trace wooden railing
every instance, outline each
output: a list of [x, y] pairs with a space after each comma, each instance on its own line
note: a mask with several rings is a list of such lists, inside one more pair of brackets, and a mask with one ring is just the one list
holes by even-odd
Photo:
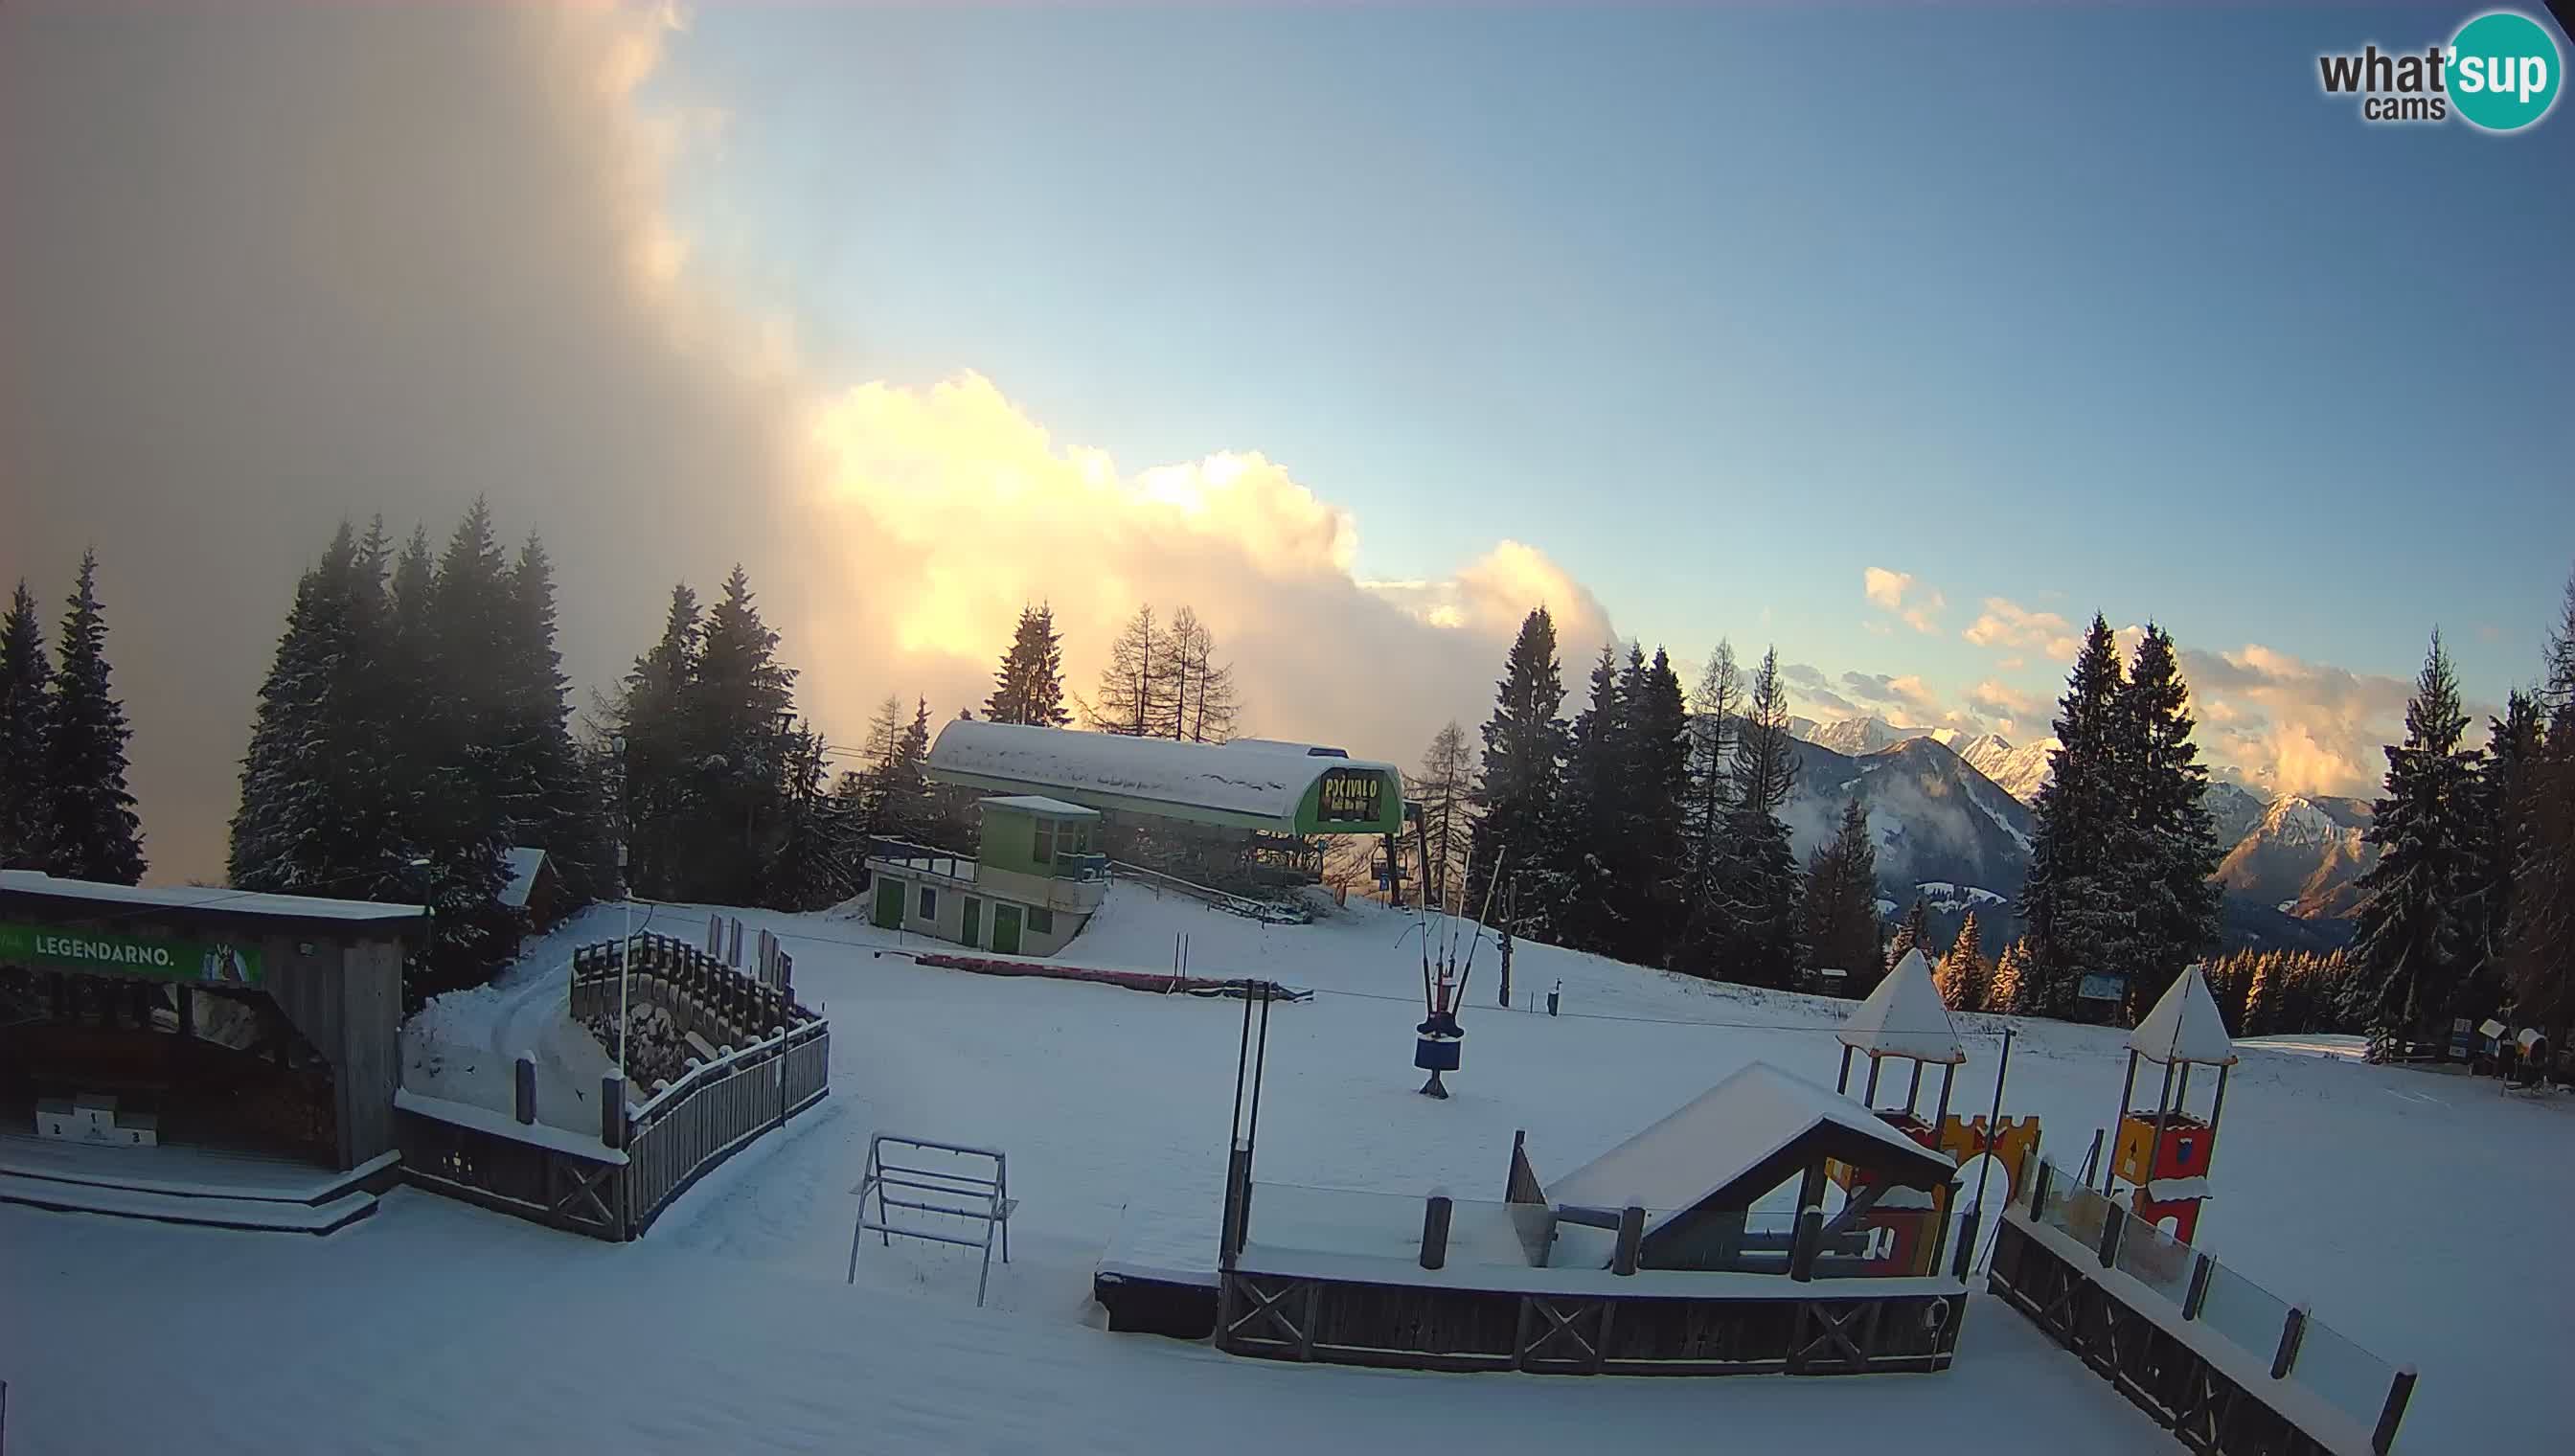
[[[407, 1176], [420, 1186], [545, 1224], [615, 1242], [641, 1237], [680, 1194], [743, 1146], [821, 1102], [829, 1094], [830, 1024], [785, 994], [669, 936], [635, 936], [633, 971], [623, 979], [629, 1007], [659, 1006], [686, 1032], [716, 1044], [713, 1060], [691, 1059], [681, 1077], [659, 1083], [641, 1105], [629, 1105], [624, 1087], [612, 1075], [602, 1089], [602, 1125], [596, 1138], [538, 1124], [534, 1118], [534, 1066], [523, 1061], [518, 1116], [402, 1092], [396, 1102]], [[574, 955], [570, 1001], [575, 1017], [617, 1014], [623, 945], [613, 940], [580, 948]]]

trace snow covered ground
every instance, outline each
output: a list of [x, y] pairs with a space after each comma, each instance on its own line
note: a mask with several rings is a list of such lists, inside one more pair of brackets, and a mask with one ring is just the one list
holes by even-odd
[[[1090, 1274], [1130, 1200], [1215, 1221], [1242, 1008], [1234, 1002], [919, 967], [899, 952], [931, 945], [844, 917], [743, 914], [787, 938], [800, 996], [834, 1021], [833, 1097], [706, 1179], [635, 1246], [604, 1246], [403, 1189], [371, 1220], [325, 1240], [174, 1228], [0, 1206], [0, 1378], [9, 1381], [8, 1450], [816, 1449], [872, 1451], [1387, 1449], [1438, 1444], [1499, 1451], [1700, 1446], [1720, 1430], [1745, 1450], [1808, 1447], [1856, 1419], [1921, 1433], [1924, 1454], [2021, 1449], [2035, 1431], [2065, 1450], [2165, 1452], [2171, 1440], [2001, 1304], [1979, 1297], [1952, 1372], [1855, 1380], [1617, 1380], [1405, 1374], [1228, 1360], [1201, 1346], [1104, 1332]], [[1492, 949], [1478, 956], [1451, 1101], [1418, 1098], [1410, 1056], [1420, 973], [1410, 917], [1355, 903], [1308, 926], [1265, 925], [1125, 884], [1061, 960], [1167, 970], [1185, 933], [1192, 973], [1262, 975], [1317, 991], [1274, 1012], [1258, 1174], [1263, 1180], [1498, 1198], [1517, 1127], [1542, 1178], [1565, 1175], [1754, 1058], [1830, 1082], [1843, 1003], [1694, 982], [1523, 942], [1516, 959], [1517, 1000], [1563, 985], [1563, 1017], [1495, 1009]], [[2575, 1345], [2575, 1255], [2552, 1236], [2575, 1201], [2575, 1102], [2500, 1097], [2493, 1083], [2249, 1044], [2230, 1088], [2201, 1240], [2238, 1270], [2422, 1378], [2399, 1450], [2433, 1451], [2467, 1428], [2505, 1449], [2552, 1449], [2567, 1427], [2554, 1375]], [[855, 1290], [842, 1282], [867, 1134], [879, 1128], [1007, 1149], [1021, 1212], [987, 1309], [973, 1308], [973, 1256], [931, 1245], [867, 1246]], [[2049, 1150], [2076, 1159], [2119, 1093], [2119, 1035], [2040, 1022], [2017, 1041], [2005, 1111], [2043, 1116]], [[595, 910], [435, 1023], [450, 1046], [542, 1044], [570, 943], [617, 933], [618, 910]], [[1990, 1103], [1998, 1020], [1973, 1016], [1953, 1111]], [[705, 910], [656, 906], [651, 927], [691, 935]]]

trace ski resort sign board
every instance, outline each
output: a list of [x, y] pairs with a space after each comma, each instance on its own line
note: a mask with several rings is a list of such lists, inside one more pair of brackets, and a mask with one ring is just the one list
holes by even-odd
[[0, 921], [0, 963], [177, 980], [241, 985], [261, 983], [265, 979], [260, 952], [256, 947], [223, 942], [122, 935], [67, 928]]

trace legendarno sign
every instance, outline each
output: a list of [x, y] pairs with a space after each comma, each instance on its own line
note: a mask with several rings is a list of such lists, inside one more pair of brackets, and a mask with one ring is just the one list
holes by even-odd
[[258, 948], [229, 943], [121, 935], [59, 927], [0, 922], [0, 963], [229, 984], [258, 984], [264, 979]]

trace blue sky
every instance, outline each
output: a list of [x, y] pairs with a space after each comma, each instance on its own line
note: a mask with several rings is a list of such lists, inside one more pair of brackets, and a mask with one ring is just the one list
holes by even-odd
[[[676, 42], [651, 99], [724, 112], [721, 148], [680, 171], [676, 213], [706, 259], [787, 315], [827, 376], [918, 385], [977, 370], [1064, 443], [1103, 447], [1129, 468], [1257, 449], [1359, 521], [1361, 577], [1439, 577], [1506, 536], [1536, 546], [1597, 594], [1619, 630], [1694, 656], [1722, 634], [1816, 664], [1966, 684], [1991, 676], [2049, 696], [2062, 670], [2034, 660], [2016, 672], [1961, 635], [1989, 596], [2069, 617], [2159, 618], [2190, 647], [2262, 645], [2312, 662], [2409, 677], [2437, 620], [2481, 697], [2528, 678], [2575, 551], [2575, 379], [2563, 248], [2575, 231], [2575, 127], [2564, 107], [2527, 135], [2369, 125], [2315, 84], [2319, 49], [2422, 49], [2471, 9], [1910, 13], [1661, 8], [1629, 14], [1348, 8], [1269, 12], [707, 9]], [[1866, 567], [1907, 573], [1946, 604], [1918, 633], [1861, 598]]]

